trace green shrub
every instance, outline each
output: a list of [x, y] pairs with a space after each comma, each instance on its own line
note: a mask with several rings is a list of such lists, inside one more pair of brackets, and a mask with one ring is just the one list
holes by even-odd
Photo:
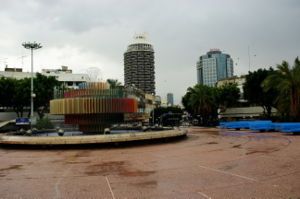
[[54, 127], [54, 126], [48, 117], [44, 117], [44, 118], [38, 120], [36, 126], [37, 129], [53, 129]]

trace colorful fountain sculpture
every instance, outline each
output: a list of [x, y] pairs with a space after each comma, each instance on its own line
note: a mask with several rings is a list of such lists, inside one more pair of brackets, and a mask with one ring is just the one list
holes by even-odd
[[133, 94], [123, 87], [111, 88], [108, 83], [100, 82], [95, 83], [84, 83], [79, 85], [79, 89], [70, 90], [63, 93], [63, 98], [51, 100], [50, 103], [50, 113], [56, 115], [64, 115], [66, 124], [74, 124], [78, 125], [80, 131], [87, 133], [103, 133], [105, 128], [110, 127], [111, 124], [132, 121], [138, 121], [144, 119], [138, 112], [138, 99]]

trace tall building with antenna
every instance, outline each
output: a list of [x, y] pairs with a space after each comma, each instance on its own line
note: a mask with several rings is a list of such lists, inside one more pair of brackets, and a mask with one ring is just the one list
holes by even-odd
[[125, 86], [134, 86], [143, 91], [150, 94], [155, 94], [155, 71], [154, 52], [153, 47], [147, 39], [146, 34], [137, 34], [134, 38], [134, 40], [128, 47], [124, 55], [124, 78]]

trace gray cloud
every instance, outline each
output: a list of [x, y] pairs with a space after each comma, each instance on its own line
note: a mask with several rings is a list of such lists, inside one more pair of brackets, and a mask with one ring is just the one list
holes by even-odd
[[0, 57], [8, 57], [8, 63], [16, 65], [20, 64], [19, 56], [28, 53], [20, 46], [23, 41], [35, 40], [43, 43], [44, 48], [37, 53], [37, 69], [46, 66], [55, 68], [62, 64], [68, 64], [78, 72], [84, 71], [87, 65], [98, 66], [107, 77], [117, 78], [123, 81], [123, 54], [135, 33], [142, 32], [147, 32], [155, 49], [157, 90], [164, 98], [167, 92], [173, 92], [178, 103], [188, 86], [193, 86], [196, 82], [196, 63], [199, 56], [205, 53], [211, 48], [219, 48], [232, 56], [236, 64], [235, 70], [237, 74], [248, 73], [248, 61], [247, 48], [250, 47], [251, 55], [251, 70], [275, 65], [284, 59], [291, 62], [300, 53], [300, 40], [299, 36], [300, 28], [298, 20], [300, 16], [300, 2], [296, 0], [281, 0], [251, 1], [229, 0], [225, 1], [209, 0], [169, 0], [159, 1], [121, 0], [94, 0], [80, 1], [62, 0], [42, 1], [26, 0], [22, 1], [12, 0], [2, 0], [0, 8]]

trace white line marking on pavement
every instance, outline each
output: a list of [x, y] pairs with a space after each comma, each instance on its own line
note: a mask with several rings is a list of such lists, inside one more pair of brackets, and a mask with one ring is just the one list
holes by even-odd
[[198, 165], [199, 167], [209, 170], [225, 174], [241, 178], [251, 181], [258, 182], [258, 180], [244, 176], [243, 176], [236, 174], [231, 173], [217, 169], [215, 169], [199, 165]]
[[54, 198], [60, 198], [61, 196], [60, 190], [59, 187], [62, 180], [67, 176], [71, 169], [72, 169], [73, 165], [69, 167], [64, 171], [64, 172], [62, 176], [57, 180], [54, 186], [55, 191], [55, 195], [56, 194]]
[[196, 192], [201, 195], [205, 198], [207, 199], [211, 199], [212, 198], [207, 195], [201, 192]]
[[115, 199], [115, 197], [111, 187], [110, 184], [108, 177], [106, 175], [106, 180], [110, 191], [113, 199]]

